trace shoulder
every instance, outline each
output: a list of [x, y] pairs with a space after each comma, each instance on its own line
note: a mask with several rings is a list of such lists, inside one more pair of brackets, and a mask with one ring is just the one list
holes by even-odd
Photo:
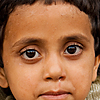
[[100, 76], [98, 76], [95, 82], [92, 83], [90, 91], [86, 99], [84, 100], [100, 100]]

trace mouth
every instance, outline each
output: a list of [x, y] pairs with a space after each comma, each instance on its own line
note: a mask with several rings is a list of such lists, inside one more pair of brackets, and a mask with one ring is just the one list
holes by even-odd
[[47, 92], [46, 92], [42, 94], [39, 95], [39, 97], [41, 97], [45, 99], [46, 100], [63, 100], [67, 99], [70, 94], [71, 96], [71, 93], [70, 92], [62, 91], [49, 91]]

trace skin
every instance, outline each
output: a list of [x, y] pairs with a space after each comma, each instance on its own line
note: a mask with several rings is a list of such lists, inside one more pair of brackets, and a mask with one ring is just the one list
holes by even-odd
[[[98, 61], [95, 57], [94, 44], [94, 39], [91, 33], [91, 25], [88, 17], [85, 13], [81, 11], [76, 7], [72, 5], [59, 3], [56, 5], [53, 4], [48, 6], [38, 2], [30, 6], [31, 5], [27, 5], [19, 6], [11, 13], [6, 26], [5, 32], [5, 36], [3, 46], [3, 53], [4, 71], [4, 75], [7, 81], [4, 84], [8, 84], [11, 90], [16, 100], [84, 100], [88, 93], [89, 92], [92, 81], [94, 81], [96, 77]], [[35, 54], [31, 53], [32, 58], [29, 57], [26, 52], [28, 50], [34, 51], [35, 49]], [[74, 47], [74, 48], [70, 49], [76, 51], [72, 54], [68, 51], [68, 47]]]

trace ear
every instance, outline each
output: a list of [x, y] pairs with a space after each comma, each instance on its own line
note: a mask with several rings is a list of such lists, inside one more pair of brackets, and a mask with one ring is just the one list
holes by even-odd
[[6, 77], [5, 76], [4, 69], [0, 67], [0, 86], [3, 88], [7, 88], [8, 87], [8, 83]]
[[100, 62], [100, 55], [95, 58], [95, 62], [93, 70], [93, 74], [92, 81], [96, 81], [95, 80], [97, 76], [97, 72]]

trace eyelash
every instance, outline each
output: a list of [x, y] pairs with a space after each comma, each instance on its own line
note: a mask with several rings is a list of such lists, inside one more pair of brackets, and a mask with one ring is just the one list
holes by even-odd
[[[68, 45], [67, 45], [66, 49], [64, 51], [64, 55], [68, 57], [69, 57], [72, 56], [70, 57], [76, 56], [82, 53], [83, 46], [80, 44], [76, 43], [72, 43]], [[40, 60], [38, 59], [42, 56], [41, 55], [37, 50], [33, 49], [27, 49], [25, 50], [21, 52], [20, 51], [20, 56], [24, 59], [28, 61], [35, 61], [33, 62]]]
[[32, 60], [37, 59], [40, 55], [40, 54], [37, 50], [33, 49], [28, 49], [20, 53], [20, 57], [21, 55], [24, 59], [28, 60]]
[[76, 56], [82, 53], [83, 47], [82, 45], [78, 44], [74, 44], [67, 46], [67, 47], [64, 52], [65, 55], [72, 56]]

